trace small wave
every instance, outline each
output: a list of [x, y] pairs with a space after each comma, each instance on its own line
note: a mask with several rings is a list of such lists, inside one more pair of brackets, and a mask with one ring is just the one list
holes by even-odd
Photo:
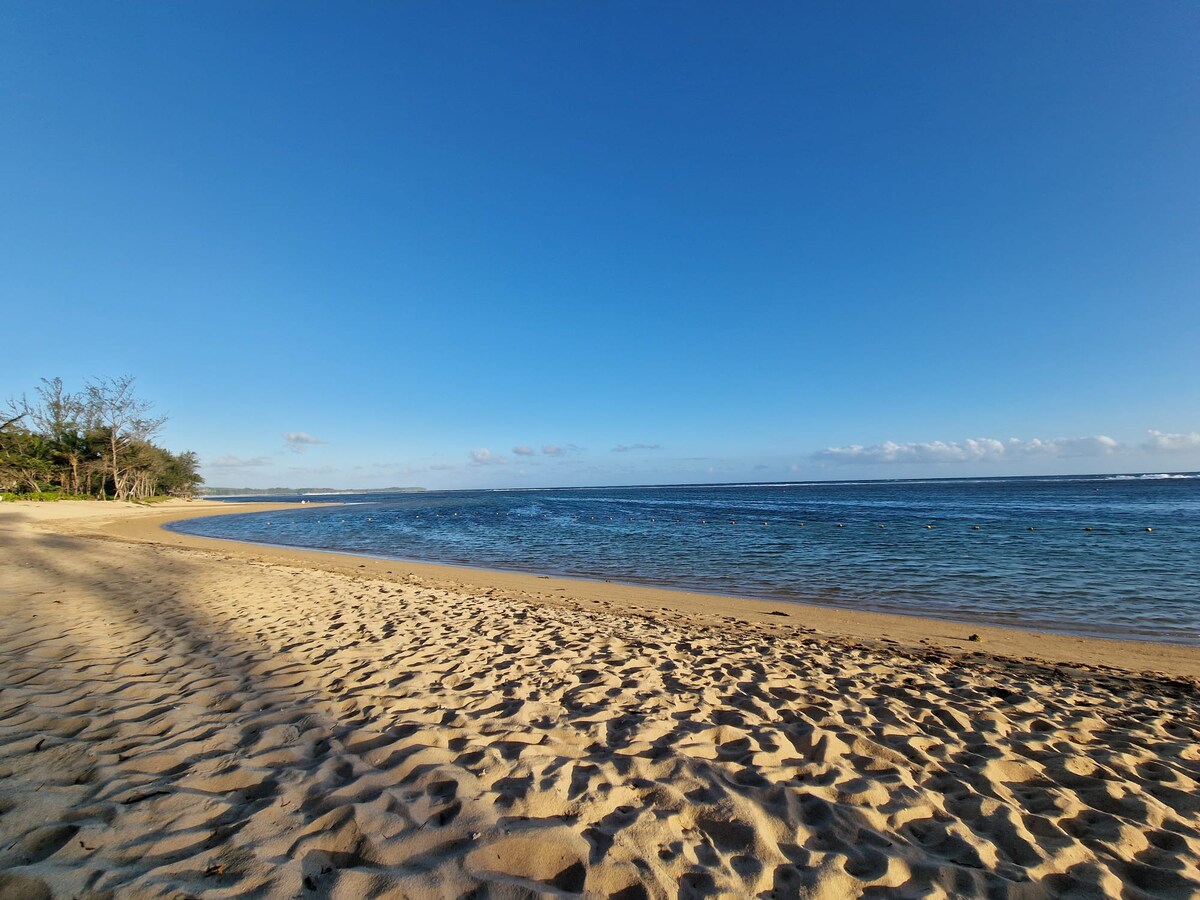
[[1148, 473], [1146, 474], [1124, 475], [1117, 475], [1108, 477], [1102, 480], [1116, 481], [1137, 480], [1188, 480], [1200, 478], [1200, 474], [1156, 473]]

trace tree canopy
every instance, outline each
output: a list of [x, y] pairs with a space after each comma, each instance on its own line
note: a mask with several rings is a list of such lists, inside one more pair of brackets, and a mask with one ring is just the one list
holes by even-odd
[[0, 413], [0, 492], [41, 494], [47, 492], [104, 499], [137, 500], [159, 495], [191, 496], [203, 479], [197, 474], [198, 458], [194, 452], [173, 453], [152, 442], [167, 418], [153, 414], [152, 404], [136, 395], [132, 376], [89, 379], [80, 392], [68, 391], [61, 378], [42, 379], [31, 402], [26, 396], [9, 401], [8, 409]]

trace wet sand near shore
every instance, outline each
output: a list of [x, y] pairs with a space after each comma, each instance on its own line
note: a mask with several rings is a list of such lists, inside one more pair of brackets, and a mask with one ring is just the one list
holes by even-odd
[[287, 507], [199, 502], [147, 509], [106, 504], [3, 504], [0, 510], [0, 895], [437, 896], [1177, 896], [1200, 895], [1200, 651], [1188, 647], [1090, 639], [650, 588], [246, 545], [162, 531], [170, 518]]

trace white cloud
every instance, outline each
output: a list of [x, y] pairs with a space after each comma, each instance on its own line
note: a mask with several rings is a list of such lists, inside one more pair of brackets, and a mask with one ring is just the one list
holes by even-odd
[[238, 469], [270, 465], [272, 461], [270, 457], [262, 456], [250, 458], [245, 458], [230, 454], [222, 456], [211, 462], [204, 463], [205, 468], [222, 468]]
[[1144, 449], [1152, 451], [1167, 451], [1172, 452], [1200, 450], [1200, 432], [1184, 433], [1166, 433], [1151, 429], [1148, 433], [1149, 439], [1142, 445]]
[[1066, 457], [1085, 457], [1106, 456], [1124, 449], [1123, 445], [1114, 439], [1105, 435], [1097, 435], [1074, 438], [1065, 438], [1045, 440], [1035, 439], [1024, 441], [1011, 438], [1006, 446], [1009, 452], [1016, 455]]
[[568, 454], [579, 453], [587, 449], [571, 443], [565, 445], [547, 444], [542, 447], [542, 454], [549, 456], [560, 457]]
[[285, 442], [293, 452], [302, 453], [308, 446], [327, 443], [304, 432], [298, 432], [296, 433], [285, 433], [283, 436]]
[[990, 438], [977, 438], [960, 441], [942, 441], [898, 443], [890, 441], [870, 446], [854, 445], [826, 448], [813, 454], [815, 459], [839, 462], [870, 463], [933, 463], [989, 461], [1031, 457], [1085, 457], [1106, 456], [1124, 448], [1118, 441], [1104, 435], [1074, 438], [1042, 439], [1036, 438], [1025, 440], [1011, 438], [1006, 441]]
[[476, 465], [484, 465], [507, 464], [507, 458], [499, 454], [494, 454], [486, 448], [481, 448], [470, 451], [471, 462]]
[[512, 448], [513, 453], [520, 456], [533, 456], [536, 452], [533, 447], [526, 445], [520, 445]]
[[629, 445], [618, 445], [612, 448], [612, 452], [621, 453], [638, 450], [656, 450], [661, 449], [661, 445], [655, 444], [636, 443]]

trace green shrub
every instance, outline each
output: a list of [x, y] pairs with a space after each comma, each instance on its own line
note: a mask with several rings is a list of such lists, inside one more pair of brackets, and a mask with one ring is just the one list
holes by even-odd
[[4, 501], [15, 501], [19, 500], [34, 501], [84, 500], [89, 499], [86, 495], [66, 493], [59, 491], [40, 491], [42, 492], [18, 493], [5, 492], [0, 494], [0, 498]]

